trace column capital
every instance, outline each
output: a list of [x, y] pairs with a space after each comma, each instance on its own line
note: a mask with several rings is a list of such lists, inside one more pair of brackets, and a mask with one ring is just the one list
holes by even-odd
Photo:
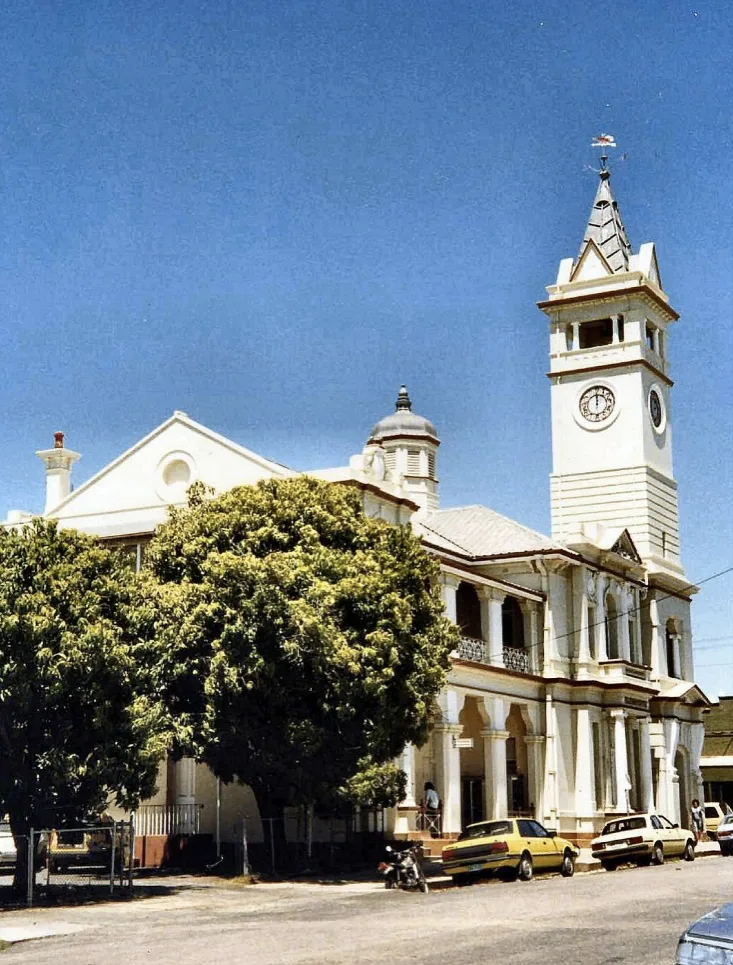
[[499, 741], [499, 740], [506, 741], [511, 735], [509, 731], [489, 728], [484, 728], [480, 731], [480, 735], [484, 738], [488, 738], [492, 740]]
[[433, 732], [441, 734], [458, 735], [463, 732], [464, 726], [459, 723], [452, 723], [449, 722], [445, 723], [438, 723], [433, 726]]
[[460, 578], [452, 574], [441, 571], [440, 576], [440, 581], [442, 585], [453, 589], [457, 589], [461, 581]]
[[526, 745], [537, 745], [544, 744], [545, 740], [545, 735], [526, 735], [524, 739]]
[[627, 717], [627, 710], [623, 708], [615, 708], [607, 711], [609, 717], [613, 719], [614, 721], [623, 720]]

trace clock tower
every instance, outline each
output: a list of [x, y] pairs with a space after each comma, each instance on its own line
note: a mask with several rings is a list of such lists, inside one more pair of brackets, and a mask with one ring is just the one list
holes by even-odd
[[627, 529], [649, 573], [656, 571], [676, 582], [685, 576], [680, 561], [677, 485], [672, 472], [672, 431], [668, 342], [671, 326], [678, 318], [663, 287], [654, 245], [648, 242], [633, 254], [612, 188], [604, 157], [597, 191], [578, 257], [562, 260], [555, 284], [548, 287], [549, 299], [538, 304], [550, 320], [550, 366], [553, 449], [551, 504], [553, 537], [567, 544], [600, 543]]

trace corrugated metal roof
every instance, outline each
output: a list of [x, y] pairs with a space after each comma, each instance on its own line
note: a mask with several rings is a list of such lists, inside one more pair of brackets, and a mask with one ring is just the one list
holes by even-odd
[[603, 254], [614, 273], [627, 271], [632, 250], [621, 217], [619, 208], [610, 185], [610, 174], [608, 170], [603, 170], [591, 213], [580, 250], [581, 256], [589, 240], [593, 240]]
[[474, 505], [438, 511], [415, 521], [415, 529], [426, 541], [450, 552], [458, 552], [470, 557], [480, 557], [560, 549], [566, 549], [561, 544], [555, 543], [545, 536], [484, 506]]

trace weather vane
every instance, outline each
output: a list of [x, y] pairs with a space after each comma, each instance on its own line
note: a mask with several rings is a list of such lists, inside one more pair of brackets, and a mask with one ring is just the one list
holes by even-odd
[[[608, 155], [605, 153], [607, 148], [616, 148], [617, 146], [614, 135], [603, 133], [594, 137], [590, 146], [601, 148], [603, 152], [600, 157], [601, 167], [597, 169], [590, 165], [584, 165], [585, 169], [592, 171], [597, 174], [601, 174], [609, 169], [607, 167]], [[619, 161], [625, 161], [628, 155], [624, 153], [619, 156]]]

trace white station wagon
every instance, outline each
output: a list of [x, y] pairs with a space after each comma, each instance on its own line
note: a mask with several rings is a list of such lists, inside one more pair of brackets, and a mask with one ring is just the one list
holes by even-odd
[[592, 856], [599, 860], [606, 870], [613, 870], [619, 863], [633, 861], [642, 864], [662, 864], [666, 857], [683, 856], [688, 862], [695, 859], [695, 841], [693, 833], [674, 824], [662, 815], [652, 814], [635, 814], [608, 822], [604, 827], [600, 836], [591, 842]]

